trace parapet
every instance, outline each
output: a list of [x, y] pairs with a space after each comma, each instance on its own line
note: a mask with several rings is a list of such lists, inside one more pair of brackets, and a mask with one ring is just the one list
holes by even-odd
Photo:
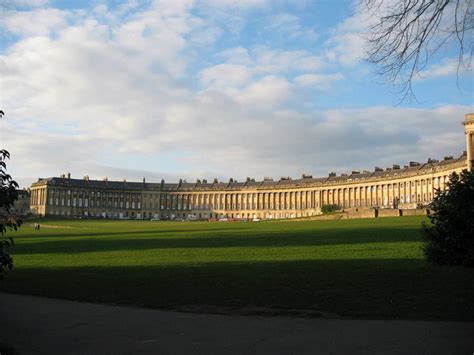
[[469, 113], [465, 115], [465, 121], [462, 123], [465, 125], [469, 125], [474, 124], [474, 113]]

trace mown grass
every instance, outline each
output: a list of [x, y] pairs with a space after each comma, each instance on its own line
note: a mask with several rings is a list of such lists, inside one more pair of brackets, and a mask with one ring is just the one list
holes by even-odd
[[[23, 226], [18, 233], [12, 233], [16, 243], [11, 251], [16, 267], [0, 285], [0, 290], [29, 294], [94, 302], [135, 305], [158, 308], [244, 313], [250, 309], [275, 312], [365, 318], [474, 320], [474, 270], [460, 267], [440, 267], [426, 264], [421, 250], [420, 217], [403, 217], [360, 220], [236, 223], [122, 221], [44, 221], [41, 231], [37, 232], [30, 226]], [[62, 226], [47, 229], [47, 225]]]

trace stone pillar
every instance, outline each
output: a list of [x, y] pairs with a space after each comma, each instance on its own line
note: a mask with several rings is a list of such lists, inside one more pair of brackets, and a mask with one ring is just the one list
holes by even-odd
[[467, 160], [467, 167], [468, 171], [472, 171], [474, 164], [474, 113], [470, 113], [465, 115], [465, 120], [464, 122], [466, 138]]

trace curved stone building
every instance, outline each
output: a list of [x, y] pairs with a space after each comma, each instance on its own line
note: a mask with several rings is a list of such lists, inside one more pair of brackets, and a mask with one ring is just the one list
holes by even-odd
[[310, 176], [304, 176], [300, 179], [283, 178], [277, 181], [270, 179], [259, 181], [248, 179], [244, 182], [230, 181], [226, 183], [215, 181], [210, 183], [205, 180], [194, 183], [181, 182], [175, 183], [155, 183], [122, 181], [90, 180], [87, 176], [82, 179], [72, 179], [70, 175], [37, 180], [31, 187], [30, 209], [32, 213], [43, 216], [47, 215], [70, 217], [98, 217], [124, 219], [174, 218], [201, 219], [226, 217], [240, 219], [272, 219], [306, 217], [320, 214], [322, 205], [334, 204], [345, 210], [362, 210], [366, 208], [391, 209], [413, 209], [426, 206], [431, 202], [437, 189], [444, 189], [451, 173], [460, 172], [465, 169], [472, 169], [474, 156], [474, 114], [467, 114], [464, 122], [467, 150], [459, 157], [445, 157], [443, 161], [429, 160], [425, 163], [411, 162], [406, 167], [395, 166], [385, 169], [377, 168], [373, 171], [356, 171], [338, 176], [332, 173], [326, 177], [314, 178]]

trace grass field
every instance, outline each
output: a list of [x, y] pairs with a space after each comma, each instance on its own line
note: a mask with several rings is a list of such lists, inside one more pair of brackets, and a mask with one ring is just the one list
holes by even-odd
[[438, 267], [425, 263], [421, 249], [420, 217], [355, 220], [290, 222], [286, 221], [236, 223], [121, 221], [44, 221], [41, 231], [37, 232], [30, 226], [23, 226], [19, 232], [8, 234], [15, 238], [15, 246], [11, 250], [16, 267], [0, 285], [0, 290], [28, 294], [104, 303], [136, 305], [149, 307], [210, 312], [295, 314], [307, 316], [335, 316], [359, 318], [474, 320], [474, 270], [460, 267]]

